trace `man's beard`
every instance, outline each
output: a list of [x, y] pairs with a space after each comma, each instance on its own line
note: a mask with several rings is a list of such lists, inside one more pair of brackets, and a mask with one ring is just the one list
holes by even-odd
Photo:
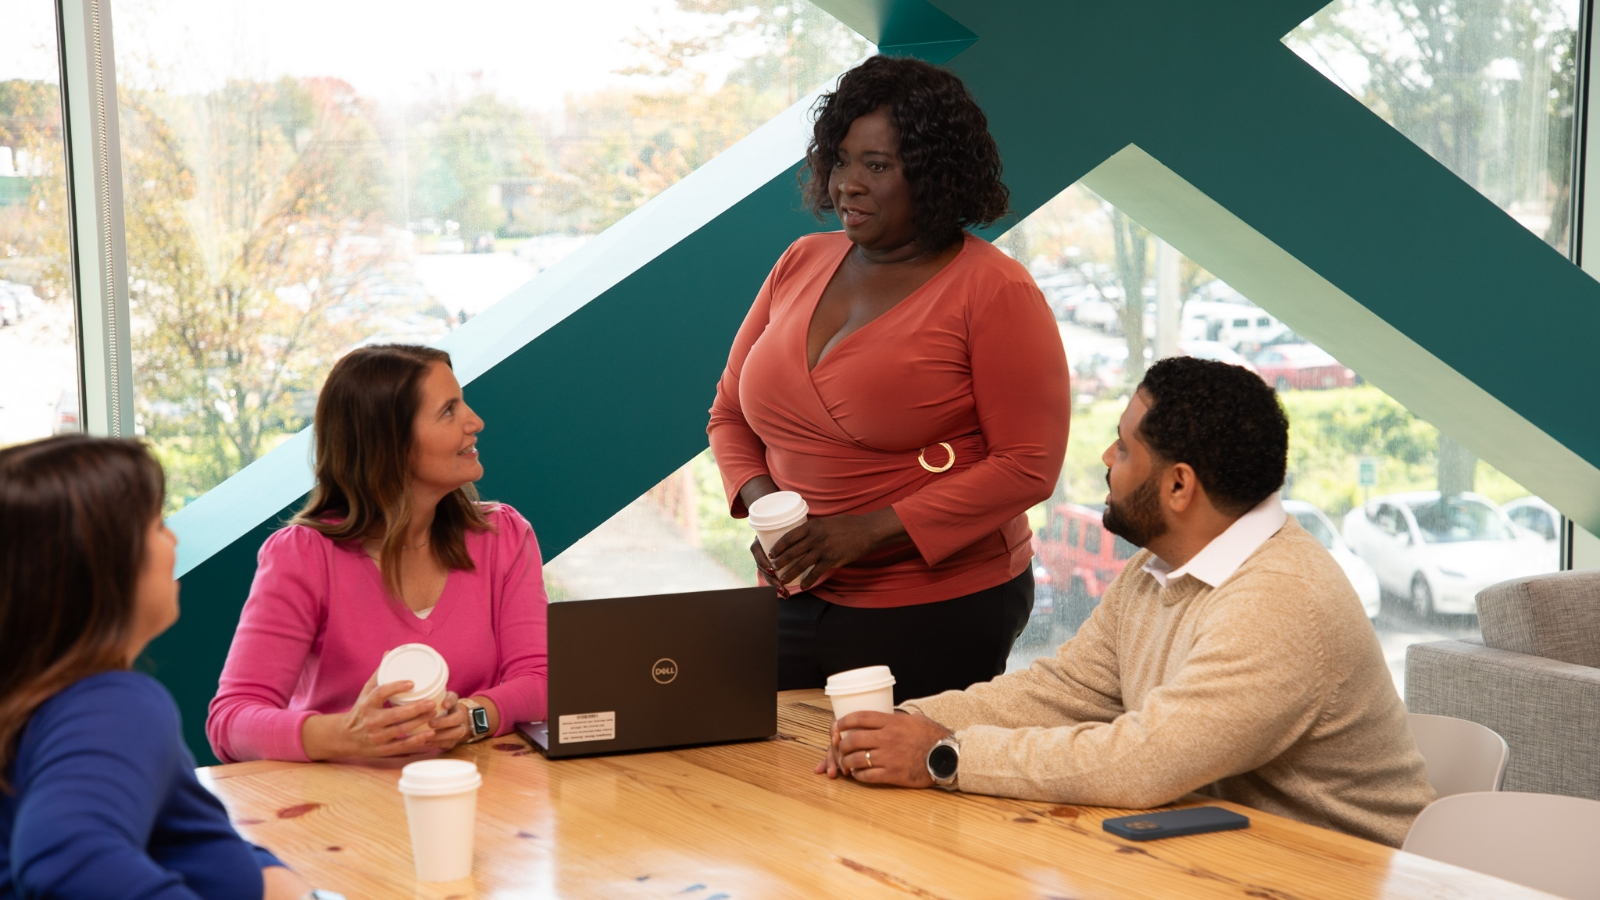
[[[1106, 530], [1123, 538], [1133, 545], [1143, 548], [1148, 547], [1149, 542], [1162, 536], [1167, 530], [1168, 526], [1161, 514], [1159, 503], [1159, 473], [1153, 473], [1133, 493], [1119, 503], [1112, 503], [1108, 495], [1106, 508], [1103, 514], [1103, 525]], [[1109, 470], [1107, 476], [1108, 490], [1110, 486]]]

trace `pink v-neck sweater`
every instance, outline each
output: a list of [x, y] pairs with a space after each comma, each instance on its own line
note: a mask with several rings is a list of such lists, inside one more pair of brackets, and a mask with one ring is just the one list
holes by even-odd
[[420, 618], [386, 592], [377, 565], [354, 543], [337, 543], [304, 526], [289, 526], [270, 536], [259, 553], [257, 572], [207, 717], [207, 735], [214, 751], [225, 763], [255, 759], [307, 760], [301, 737], [302, 725], [311, 715], [348, 712], [387, 650], [404, 643], [427, 643], [445, 658], [451, 670], [447, 688], [462, 697], [482, 695], [492, 700], [500, 712], [499, 734], [507, 733], [517, 722], [543, 720], [547, 707], [546, 596], [539, 550], [530, 524], [506, 504], [486, 508], [492, 531], [466, 534], [466, 545], [476, 570], [452, 570], [436, 606], [427, 618]]

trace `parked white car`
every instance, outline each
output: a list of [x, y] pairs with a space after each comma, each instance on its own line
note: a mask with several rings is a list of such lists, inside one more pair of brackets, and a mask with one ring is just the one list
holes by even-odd
[[1512, 522], [1537, 534], [1547, 541], [1555, 541], [1559, 537], [1561, 514], [1546, 502], [1536, 496], [1528, 496], [1502, 504], [1501, 509], [1510, 518]]
[[1476, 614], [1475, 597], [1480, 590], [1497, 582], [1557, 570], [1555, 547], [1536, 535], [1515, 525], [1504, 513], [1479, 494], [1465, 493], [1442, 500], [1438, 491], [1379, 496], [1345, 515], [1344, 536], [1353, 551], [1374, 569], [1383, 588], [1409, 600], [1420, 616], [1435, 612]]
[[1371, 567], [1351, 550], [1335, 526], [1319, 508], [1302, 501], [1287, 500], [1282, 503], [1286, 511], [1328, 550], [1348, 578], [1357, 595], [1368, 618], [1373, 620], [1379, 615], [1381, 607], [1381, 591], [1378, 577]]

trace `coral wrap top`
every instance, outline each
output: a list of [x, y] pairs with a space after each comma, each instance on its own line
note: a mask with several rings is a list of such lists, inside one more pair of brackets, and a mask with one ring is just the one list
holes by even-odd
[[951, 599], [1004, 583], [1027, 568], [1032, 554], [1026, 510], [1051, 496], [1063, 463], [1070, 418], [1069, 373], [1059, 329], [1040, 291], [1024, 268], [982, 239], [967, 235], [955, 259], [903, 301], [840, 341], [808, 372], [807, 331], [823, 291], [853, 245], [842, 231], [805, 236], [791, 245], [770, 273], [736, 337], [711, 412], [708, 433], [734, 517], [748, 515], [737, 492], [760, 474], [805, 497], [813, 517], [869, 513], [892, 505], [916, 548], [916, 556], [879, 552], [833, 571], [812, 592], [833, 603], [857, 607], [896, 607]]

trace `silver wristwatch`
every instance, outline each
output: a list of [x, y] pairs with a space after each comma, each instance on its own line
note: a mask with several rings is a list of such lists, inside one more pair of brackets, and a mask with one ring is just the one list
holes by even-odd
[[954, 790], [958, 774], [959, 758], [959, 742], [953, 737], [946, 737], [935, 744], [928, 753], [926, 759], [927, 770], [935, 784], [948, 790]]

